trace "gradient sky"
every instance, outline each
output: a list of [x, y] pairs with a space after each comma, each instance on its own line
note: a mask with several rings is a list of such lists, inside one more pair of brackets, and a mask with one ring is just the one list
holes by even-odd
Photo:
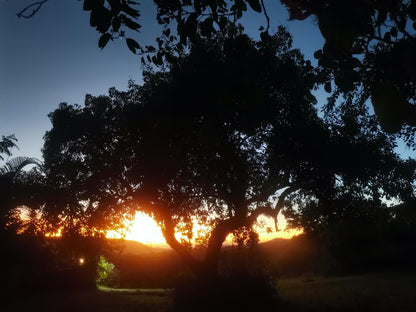
[[[89, 26], [89, 12], [82, 11], [82, 1], [72, 0], [49, 0], [32, 19], [19, 19], [15, 14], [32, 1], [28, 0], [0, 0], [0, 135], [15, 134], [18, 140], [19, 150], [13, 149], [13, 156], [29, 156], [41, 159], [41, 149], [45, 132], [51, 127], [47, 114], [57, 108], [58, 104], [62, 102], [83, 104], [86, 93], [95, 95], [104, 94], [113, 86], [125, 91], [129, 78], [141, 83], [141, 72], [140, 57], [132, 54], [127, 48], [123, 39], [111, 42], [101, 51], [97, 44], [99, 36], [96, 30]], [[271, 18], [271, 31], [276, 30], [278, 25], [285, 25], [294, 37], [294, 47], [300, 48], [307, 58], [314, 62], [313, 52], [323, 46], [323, 39], [312, 19], [304, 21], [288, 21], [287, 11], [275, 0], [267, 0], [265, 3]], [[161, 27], [155, 22], [156, 10], [152, 0], [142, 0], [140, 22], [142, 26], [141, 33], [131, 36], [142, 44], [155, 44], [154, 40], [161, 32]], [[252, 12], [245, 15], [243, 22], [247, 33], [254, 38], [258, 37], [258, 28], [266, 23], [263, 15]], [[325, 100], [324, 94], [318, 94], [318, 100]], [[406, 147], [400, 146], [399, 153], [406, 152]]]

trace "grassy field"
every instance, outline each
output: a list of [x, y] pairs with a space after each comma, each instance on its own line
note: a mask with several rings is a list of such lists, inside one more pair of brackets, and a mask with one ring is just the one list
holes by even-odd
[[306, 278], [282, 279], [278, 281], [278, 287], [279, 295], [287, 311], [398, 311], [402, 312], [407, 311], [416, 311], [416, 271], [408, 272], [381, 273], [342, 277], [322, 278], [323, 277]]
[[0, 311], [5, 312], [25, 311], [32, 312], [38, 311], [47, 312], [129, 312], [138, 312], [143, 311], [156, 312], [160, 312], [168, 310], [169, 304], [169, 296], [167, 292], [163, 290], [110, 289], [102, 288], [95, 290], [72, 292], [53, 292], [30, 295], [26, 294], [22, 297], [18, 296], [12, 300], [4, 307], [0, 306]]
[[[383, 273], [331, 278], [318, 277], [283, 279], [278, 280], [278, 291], [281, 303], [276, 311], [294, 311], [305, 312], [326, 311], [330, 312], [357, 311], [394, 311], [405, 312], [416, 311], [416, 271], [408, 272]], [[5, 306], [0, 306], [0, 311], [31, 311], [58, 312], [74, 311], [81, 312], [85, 311], [116, 312], [145, 311], [154, 312], [169, 311], [170, 297], [169, 292], [163, 289], [113, 289], [100, 287], [97, 291], [67, 293], [55, 292], [40, 294], [17, 295]]]

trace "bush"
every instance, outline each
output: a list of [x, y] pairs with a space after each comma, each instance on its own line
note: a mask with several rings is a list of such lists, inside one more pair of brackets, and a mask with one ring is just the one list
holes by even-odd
[[97, 268], [96, 273], [97, 273], [96, 280], [97, 285], [107, 286], [112, 287], [117, 287], [119, 283], [119, 272], [115, 267], [113, 263], [109, 262], [102, 256], [100, 256], [100, 258], [97, 264]]

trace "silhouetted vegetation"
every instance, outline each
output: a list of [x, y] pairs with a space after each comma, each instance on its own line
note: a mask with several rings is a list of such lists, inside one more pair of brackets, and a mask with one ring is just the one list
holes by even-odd
[[[262, 1], [158, 1], [158, 23], [168, 26], [177, 21], [177, 39], [166, 27], [157, 47], [141, 47], [132, 37], [125, 40], [132, 53], [148, 54], [143, 86], [130, 82], [127, 92], [110, 89], [108, 95], [95, 96], [87, 95], [83, 106], [62, 103], [49, 116], [53, 128], [45, 134], [44, 165], [31, 158], [13, 159], [0, 170], [0, 241], [9, 253], [0, 264], [7, 269], [4, 280], [10, 285], [9, 292], [40, 290], [94, 290], [98, 272], [98, 282], [107, 286], [144, 287], [174, 287], [173, 308], [177, 310], [224, 311], [298, 306], [277, 299], [276, 278], [284, 276], [346, 274], [383, 270], [414, 268], [414, 252], [416, 245], [416, 222], [414, 185], [416, 161], [401, 159], [395, 150], [398, 137], [414, 147], [415, 91], [414, 33], [405, 24], [416, 19], [416, 1], [390, 1], [282, 1], [288, 8], [291, 18], [301, 20], [314, 15], [325, 40], [325, 46], [314, 54], [319, 63], [316, 68], [292, 47], [292, 38], [282, 26], [273, 34], [269, 34], [269, 18]], [[157, 221], [168, 244], [177, 254], [163, 252], [139, 255], [105, 254], [104, 231], [118, 229], [126, 217], [132, 217], [136, 211], [145, 212]], [[111, 40], [124, 34], [124, 27], [138, 31], [139, 12], [132, 1], [85, 1], [83, 9], [91, 11], [91, 25], [100, 32], [99, 47], [103, 48]], [[288, 241], [279, 240], [260, 245], [253, 226], [260, 214], [276, 218], [281, 211], [293, 227], [303, 228], [305, 234]], [[264, 13], [267, 21], [258, 41], [251, 40], [236, 22], [249, 7], [253, 10]], [[318, 113], [313, 91], [322, 85], [331, 96]], [[13, 136], [1, 136], [0, 159], [10, 155], [16, 140]], [[209, 234], [198, 238], [199, 247], [192, 241], [194, 222], [209, 227]], [[238, 248], [222, 248], [228, 234], [233, 234]], [[53, 235], [60, 231], [62, 239], [45, 239], [44, 234]], [[377, 117], [369, 113], [368, 102], [370, 97]], [[31, 163], [38, 167], [27, 172], [20, 169]], [[319, 309], [323, 306], [313, 305], [299, 309]], [[183, 234], [182, 240], [174, 236], [179, 231]]]
[[[63, 104], [50, 116], [54, 128], [45, 135], [44, 159], [48, 182], [60, 195], [53, 207], [44, 208], [66, 216], [65, 206], [71, 211], [70, 216], [77, 214], [77, 221], [85, 227], [98, 227], [115, 225], [114, 217], [140, 210], [152, 215], [160, 225], [167, 242], [198, 275], [216, 275], [217, 259], [226, 236], [245, 227], [250, 228], [261, 213], [276, 217], [286, 196], [295, 189], [319, 187], [315, 183], [324, 182], [319, 175], [310, 175], [310, 170], [317, 170], [315, 164], [306, 162], [313, 152], [310, 140], [313, 132], [317, 134], [313, 142], [317, 142], [325, 130], [312, 105], [316, 99], [310, 94], [315, 82], [313, 69], [297, 50], [290, 50], [291, 38], [282, 27], [274, 37], [257, 43], [233, 29], [230, 37], [194, 46], [189, 55], [172, 61], [170, 72], [147, 73], [144, 85], [140, 87], [132, 84], [126, 93], [111, 89], [109, 96], [86, 97], [85, 108]], [[192, 235], [192, 219], [213, 227], [204, 258], [200, 260], [191, 254], [186, 243], [178, 241], [174, 235], [176, 227], [183, 226], [185, 236]], [[306, 165], [307, 169], [295, 164], [294, 158]], [[276, 205], [270, 197], [274, 195], [279, 199]], [[86, 216], [85, 222], [78, 216]]]

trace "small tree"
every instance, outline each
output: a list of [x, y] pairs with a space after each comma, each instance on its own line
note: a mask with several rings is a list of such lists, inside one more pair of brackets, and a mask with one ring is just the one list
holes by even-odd
[[96, 281], [97, 285], [107, 286], [112, 287], [117, 287], [119, 283], [119, 271], [114, 267], [116, 266], [112, 263], [107, 261], [104, 257], [105, 256], [100, 256], [99, 260], [97, 264], [96, 275]]

